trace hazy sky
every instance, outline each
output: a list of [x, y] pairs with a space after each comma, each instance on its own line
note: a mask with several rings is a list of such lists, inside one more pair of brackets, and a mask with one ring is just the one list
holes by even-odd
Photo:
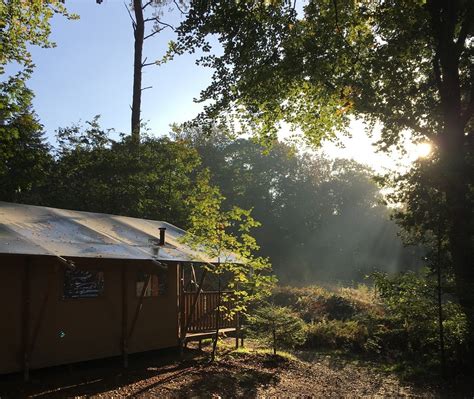
[[[29, 85], [35, 93], [34, 108], [45, 128], [49, 140], [54, 141], [54, 131], [59, 127], [65, 127], [77, 122], [89, 120], [97, 114], [101, 115], [102, 126], [126, 133], [130, 131], [130, 111], [133, 71], [133, 31], [123, 1], [115, 0], [106, 0], [100, 5], [96, 5], [94, 0], [68, 0], [66, 4], [69, 10], [80, 15], [80, 20], [70, 21], [60, 17], [52, 18], [52, 38], [58, 45], [52, 49], [31, 48], [36, 68]], [[142, 119], [147, 122], [153, 134], [161, 135], [169, 132], [169, 125], [174, 122], [183, 122], [192, 118], [200, 111], [202, 105], [192, 102], [210, 81], [212, 70], [196, 66], [194, 62], [196, 56], [184, 55], [160, 67], [151, 66], [144, 69], [143, 87], [154, 86], [142, 94]], [[370, 140], [365, 133], [361, 123], [355, 121], [352, 126], [353, 139], [344, 138], [345, 150], [327, 142], [323, 147], [329, 155], [347, 157], [368, 164], [378, 170], [385, 166], [393, 167], [394, 161], [389, 156], [375, 153]], [[149, 62], [162, 56], [173, 33], [165, 31], [145, 42], [144, 53]], [[181, 18], [178, 12], [164, 14], [163, 20], [177, 26]]]

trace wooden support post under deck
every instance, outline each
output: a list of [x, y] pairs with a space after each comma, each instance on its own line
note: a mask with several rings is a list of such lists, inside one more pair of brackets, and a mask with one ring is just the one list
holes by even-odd
[[236, 328], [235, 341], [235, 348], [238, 349], [239, 347], [240, 328], [240, 319], [238, 311], [235, 315]]
[[29, 370], [30, 366], [29, 351], [30, 327], [31, 309], [30, 271], [31, 260], [29, 257], [25, 259], [22, 288], [22, 333], [23, 363], [24, 381], [29, 381]]
[[128, 344], [127, 340], [128, 336], [128, 299], [127, 274], [127, 270], [125, 265], [123, 265], [121, 272], [122, 296], [122, 351], [123, 367], [126, 368], [128, 367]]
[[178, 268], [179, 284], [179, 288], [180, 312], [179, 318], [180, 322], [180, 340], [179, 344], [180, 348], [180, 356], [182, 356], [184, 351], [184, 346], [186, 338], [186, 328], [185, 311], [184, 288], [184, 268], [182, 264], [179, 264]]

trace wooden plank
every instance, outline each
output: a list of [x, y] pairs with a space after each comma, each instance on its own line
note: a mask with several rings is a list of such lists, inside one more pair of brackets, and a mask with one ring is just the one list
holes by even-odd
[[123, 367], [126, 368], [128, 367], [128, 344], [127, 340], [128, 330], [128, 303], [127, 270], [126, 265], [122, 265], [121, 275], [122, 293], [122, 353]]
[[180, 355], [182, 355], [184, 350], [186, 332], [185, 331], [185, 319], [186, 299], [184, 293], [184, 268], [180, 263], [178, 266], [179, 286], [178, 284], [179, 293], [178, 297], [180, 298], [180, 308], [179, 319], [180, 323], [179, 334], [179, 339]]
[[[193, 341], [197, 341], [208, 338], [212, 338], [216, 336], [216, 332], [217, 331], [213, 330], [212, 331], [208, 331], [195, 333], [188, 333], [184, 339], [188, 342]], [[226, 336], [235, 334], [236, 333], [236, 329], [234, 328], [225, 328], [219, 330], [219, 336], [226, 335]]]
[[31, 307], [31, 286], [30, 288], [31, 280], [30, 272], [31, 266], [31, 258], [27, 257], [25, 260], [23, 273], [22, 292], [22, 335], [23, 357], [23, 366], [24, 380], [27, 381], [29, 380], [29, 371], [30, 367], [29, 350], [30, 329]]
[[56, 274], [57, 269], [55, 268], [49, 272], [48, 277], [48, 281], [46, 290], [40, 309], [38, 317], [36, 322], [28, 349], [28, 355], [29, 359], [31, 359], [41, 327], [49, 298], [54, 278], [53, 278]]
[[136, 307], [130, 330], [127, 337], [127, 342], [130, 342], [132, 336], [140, 313], [143, 302], [143, 299], [146, 291], [150, 283], [151, 279], [151, 274], [150, 274], [145, 284], [143, 285], [142, 290], [140, 294], [139, 301]]

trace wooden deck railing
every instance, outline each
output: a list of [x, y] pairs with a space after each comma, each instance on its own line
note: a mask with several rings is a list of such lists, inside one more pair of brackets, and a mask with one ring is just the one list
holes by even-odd
[[[184, 308], [184, 313], [187, 329], [186, 333], [211, 331], [216, 329], [217, 308], [219, 303], [219, 295], [226, 294], [223, 292], [201, 292], [198, 296], [196, 301], [196, 292], [183, 292]], [[219, 329], [236, 327], [236, 318], [228, 319], [223, 315], [219, 317]], [[194, 310], [192, 310], [195, 300], [196, 304]]]

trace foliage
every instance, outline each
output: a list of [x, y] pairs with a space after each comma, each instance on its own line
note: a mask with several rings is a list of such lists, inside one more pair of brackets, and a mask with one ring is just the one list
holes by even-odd
[[354, 316], [371, 312], [376, 313], [380, 313], [380, 306], [374, 301], [375, 295], [372, 289], [360, 284], [357, 288], [334, 287], [328, 288], [324, 288], [320, 286], [313, 286], [298, 288], [289, 286], [277, 287], [272, 291], [271, 302], [280, 306], [289, 306], [296, 311], [308, 323], [312, 323], [327, 320], [342, 320], [352, 319]]
[[[25, 134], [21, 138], [18, 129], [18, 122], [21, 118], [25, 119], [25, 112], [30, 107], [33, 96], [32, 91], [26, 88], [25, 82], [32, 74], [34, 65], [30, 51], [30, 46], [54, 47], [54, 43], [49, 38], [51, 31], [50, 21], [54, 14], [59, 14], [71, 19], [77, 19], [77, 15], [69, 14], [61, 0], [1, 0], [0, 5], [0, 77], [6, 74], [5, 67], [10, 66], [17, 71], [1, 81], [0, 108], [0, 134], [2, 145], [0, 152], [0, 159], [6, 156], [12, 155], [12, 148], [20, 141], [25, 142]], [[27, 129], [29, 132], [42, 130], [38, 127], [30, 124], [38, 124], [36, 116], [30, 112], [34, 121], [27, 122], [24, 120], [20, 123], [26, 123], [30, 125]]]
[[79, 17], [73, 14], [69, 14], [61, 0], [31, 0], [27, 1], [19, 0], [2, 0], [0, 6], [0, 75], [5, 72], [4, 68], [7, 64], [15, 62], [25, 69], [24, 71], [27, 75], [31, 73], [34, 66], [29, 47], [33, 45], [44, 47], [53, 47], [56, 45], [49, 38], [51, 31], [50, 20], [56, 14], [60, 14], [70, 19], [75, 19]]
[[[5, 201], [20, 202], [26, 201], [31, 202], [38, 202], [38, 192], [45, 183], [46, 176], [52, 164], [52, 159], [49, 146], [44, 141], [42, 127], [30, 106], [32, 94], [24, 85], [21, 80], [11, 78], [0, 84], [0, 102], [5, 105], [0, 110], [0, 134], [1, 138], [0, 143], [0, 198]], [[24, 92], [21, 96], [16, 97], [13, 101], [9, 100], [11, 92], [16, 90]]]
[[293, 311], [289, 308], [285, 307], [280, 307], [273, 305], [265, 305], [255, 310], [249, 318], [250, 328], [253, 333], [273, 348], [273, 353], [276, 354], [278, 348], [293, 348], [304, 343], [306, 338], [306, 326], [302, 319]]
[[[249, 124], [260, 128], [259, 134], [275, 136], [280, 120], [295, 124], [314, 142], [345, 124], [349, 113], [357, 113], [372, 121], [383, 121], [385, 147], [396, 144], [403, 129], [410, 129], [418, 135], [434, 134], [439, 130], [441, 121], [439, 88], [436, 73], [436, 62], [441, 70], [449, 58], [458, 65], [461, 91], [468, 93], [471, 86], [470, 81], [469, 58], [472, 54], [472, 3], [460, 0], [454, 2], [451, 9], [435, 2], [407, 2], [394, 0], [390, 2], [310, 1], [299, 4], [289, 1], [260, 2], [247, 0], [236, 2], [192, 2], [188, 16], [179, 29], [180, 38], [174, 47], [176, 53], [200, 47], [209, 52], [200, 62], [215, 69], [213, 83], [202, 93], [201, 100], [214, 100], [215, 104], [210, 106], [211, 115], [221, 111], [238, 110]], [[456, 52], [444, 55], [436, 19], [446, 17], [442, 22], [450, 25], [450, 30], [442, 33], [452, 35]], [[224, 51], [211, 54], [210, 35], [217, 35]], [[470, 101], [467, 95], [463, 100]]]
[[154, 219], [163, 219], [185, 228], [189, 221], [188, 198], [195, 187], [200, 160], [196, 151], [182, 142], [161, 138], [143, 137], [138, 159], [129, 138], [121, 137], [117, 140], [112, 138], [112, 131], [101, 129], [98, 116], [83, 127], [78, 125], [59, 129], [57, 135], [59, 146], [54, 152], [43, 140], [42, 127], [30, 109], [26, 107], [9, 118], [7, 128], [15, 132], [16, 138], [0, 141], [0, 196], [1, 200], [24, 202], [41, 205]]
[[263, 226], [254, 233], [261, 246], [260, 254], [269, 258], [281, 281], [297, 284], [324, 280], [363, 281], [364, 276], [375, 268], [393, 272], [407, 268], [415, 268], [421, 250], [403, 248], [401, 240], [397, 236], [397, 226], [390, 220], [388, 209], [382, 204], [379, 189], [372, 179], [373, 172], [360, 164], [347, 160], [331, 160], [320, 154], [301, 154], [288, 144], [275, 142], [271, 149], [267, 149], [249, 139], [235, 139], [224, 127], [215, 125], [211, 130], [185, 125], [174, 128], [174, 139], [184, 140], [200, 154], [204, 166], [210, 170], [212, 184], [218, 186], [225, 198], [224, 204], [233, 204], [245, 209], [252, 208], [252, 214]]
[[136, 158], [136, 153], [130, 139], [122, 136], [119, 141], [111, 138], [111, 131], [102, 129], [97, 116], [83, 128], [79, 126], [58, 129], [59, 148], [56, 153], [56, 160], [48, 180], [49, 186], [43, 197], [43, 202], [51, 206], [124, 215], [137, 217], [166, 220], [186, 228], [188, 213], [186, 199], [194, 186], [196, 175], [194, 171], [199, 165], [199, 158], [194, 150], [179, 142], [174, 142], [166, 138], [144, 137], [140, 147], [140, 157]]
[[[378, 324], [373, 331], [373, 339], [385, 348], [400, 351], [397, 356], [414, 358], [419, 357], [430, 359], [436, 358], [439, 347], [439, 339], [438, 310], [436, 294], [436, 285], [430, 277], [409, 272], [391, 278], [379, 273], [373, 275], [374, 282], [382, 302], [386, 308], [385, 327], [381, 329]], [[467, 330], [466, 319], [458, 303], [445, 298], [443, 305], [443, 325], [445, 329], [446, 352], [451, 363], [461, 361], [462, 352], [461, 348], [466, 346]], [[390, 331], [386, 326], [390, 326]]]
[[190, 210], [189, 220], [190, 225], [184, 238], [184, 242], [207, 255], [212, 264], [208, 262], [207, 270], [216, 275], [223, 277], [223, 283], [227, 289], [231, 290], [233, 294], [226, 294], [221, 305], [221, 310], [230, 316], [236, 312], [246, 313], [249, 303], [261, 300], [269, 294], [275, 279], [271, 274], [271, 266], [267, 259], [254, 255], [259, 248], [255, 239], [251, 234], [251, 230], [261, 225], [251, 217], [251, 211], [236, 207], [226, 210], [222, 208], [223, 197], [217, 188], [209, 184], [209, 176], [208, 171], [204, 170], [198, 176], [195, 187], [186, 203]]
[[[407, 370], [423, 365], [426, 373], [439, 373], [439, 330], [435, 283], [430, 275], [409, 272], [389, 277], [383, 273], [372, 274], [375, 286], [371, 288], [361, 285], [356, 288], [311, 286], [302, 288], [290, 287], [276, 287], [270, 299], [275, 306], [287, 306], [307, 323], [307, 337], [302, 347], [307, 348], [337, 350], [356, 352], [370, 356], [382, 362], [396, 363]], [[469, 361], [465, 357], [467, 330], [467, 322], [459, 304], [455, 302], [450, 294], [445, 294], [443, 298], [443, 321], [446, 357], [451, 370], [461, 370]], [[345, 304], [342, 309], [331, 304]]]
[[[474, 182], [472, 173], [474, 97], [472, 62], [474, 47], [474, 2], [465, 0], [441, 1], [308, 1], [301, 4], [287, 0], [264, 2], [246, 0], [235, 2], [216, 1], [212, 2], [192, 1], [188, 16], [179, 29], [180, 37], [172, 50], [178, 53], [199, 47], [208, 52], [201, 60], [202, 65], [214, 67], [213, 81], [201, 95], [200, 101], [209, 101], [203, 120], [237, 115], [242, 126], [252, 131], [265, 142], [273, 144], [282, 121], [301, 129], [308, 141], [317, 145], [320, 139], [346, 127], [351, 115], [363, 118], [372, 126], [381, 121], [382, 138], [379, 144], [382, 149], [400, 145], [407, 130], [416, 141], [429, 140], [434, 146], [434, 167], [411, 175], [409, 185], [399, 185], [409, 205], [405, 224], [412, 224], [421, 236], [430, 233], [423, 222], [427, 211], [441, 200], [445, 203], [445, 234], [455, 276], [457, 294], [468, 320], [470, 335], [469, 353], [474, 352], [474, 275], [472, 271], [474, 224], [472, 211]], [[209, 38], [216, 34], [222, 49], [211, 54]], [[422, 207], [416, 207], [420, 195]], [[427, 215], [434, 221], [432, 212]]]
[[364, 324], [354, 320], [345, 321], [339, 320], [328, 320], [324, 319], [320, 321], [312, 323], [308, 326], [308, 336], [304, 346], [315, 348], [338, 349], [342, 349], [352, 351], [359, 351], [363, 350], [368, 334], [367, 328]]

